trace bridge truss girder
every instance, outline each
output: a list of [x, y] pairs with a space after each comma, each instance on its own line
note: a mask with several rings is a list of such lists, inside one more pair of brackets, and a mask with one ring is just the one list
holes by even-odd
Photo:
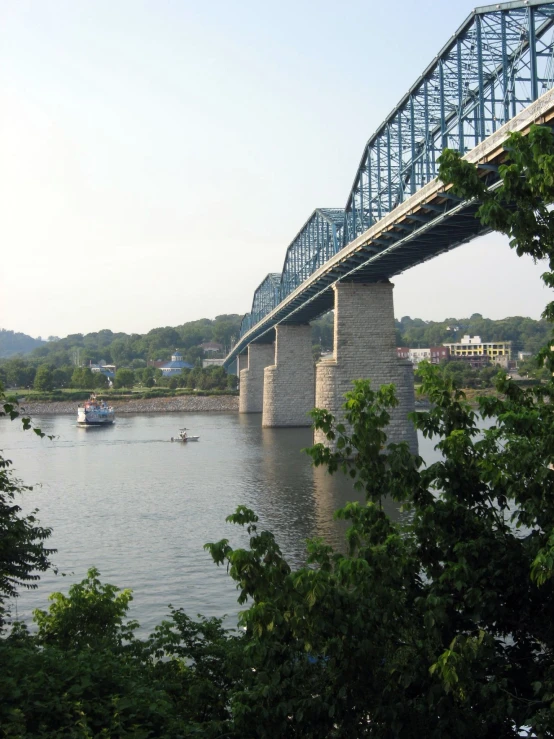
[[[437, 176], [437, 160], [444, 148], [453, 148], [464, 154], [483, 141], [554, 85], [554, 0], [514, 0], [500, 5], [483, 6], [474, 10], [366, 144], [345, 208], [320, 208], [315, 210], [288, 247], [282, 272], [268, 275], [255, 292], [251, 313], [245, 315], [241, 327], [241, 337], [283, 301], [326, 262]], [[380, 262], [383, 269], [389, 259], [390, 237], [377, 240], [373, 248], [387, 256]], [[314, 306], [322, 312], [328, 308], [326, 296], [312, 303], [311, 315], [315, 317]], [[397, 273], [399, 254], [395, 250], [390, 257], [396, 264], [390, 275]], [[373, 269], [365, 272], [366, 279], [381, 279]], [[285, 311], [283, 321], [294, 321], [293, 315]], [[406, 225], [398, 224], [400, 231]]]
[[343, 247], [437, 176], [437, 160], [444, 148], [453, 148], [465, 154], [554, 85], [554, 4], [530, 0], [476, 9], [366, 144], [347, 203], [343, 231]]
[[344, 221], [344, 210], [336, 208], [317, 208], [292, 241], [287, 250], [280, 282], [280, 293], [282, 301], [326, 261], [337, 253], [342, 246], [341, 232]]

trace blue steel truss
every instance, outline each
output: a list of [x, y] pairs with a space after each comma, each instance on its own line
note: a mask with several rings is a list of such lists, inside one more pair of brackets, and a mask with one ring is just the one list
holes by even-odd
[[281, 300], [280, 293], [280, 287], [281, 273], [269, 273], [255, 291], [253, 299], [251, 312], [243, 317], [241, 325], [241, 336], [277, 306]]
[[437, 176], [437, 159], [444, 148], [453, 148], [465, 154], [554, 85], [553, 28], [554, 7], [551, 1], [531, 0], [477, 8], [470, 16], [369, 140], [365, 148], [347, 201], [343, 234], [343, 247]]
[[[241, 337], [284, 300], [329, 259], [437, 176], [437, 159], [444, 148], [455, 148], [463, 154], [472, 149], [554, 85], [554, 0], [519, 0], [476, 8], [452, 37], [369, 140], [364, 149], [345, 208], [317, 208], [288, 247], [282, 273], [268, 275], [255, 292], [251, 313], [244, 317], [241, 328]], [[391, 277], [407, 265], [391, 261], [389, 268]]]
[[343, 245], [341, 233], [344, 222], [344, 209], [330, 208], [317, 208], [291, 243], [287, 250], [280, 282], [280, 300], [284, 299], [331, 257], [335, 255]]

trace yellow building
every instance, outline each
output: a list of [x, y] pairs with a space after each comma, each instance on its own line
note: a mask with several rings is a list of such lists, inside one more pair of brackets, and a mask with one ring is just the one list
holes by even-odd
[[474, 356], [486, 356], [493, 362], [500, 357], [505, 357], [508, 361], [511, 359], [512, 341], [503, 341], [483, 342], [480, 336], [474, 336], [464, 335], [460, 342], [452, 343], [446, 343], [443, 345], [449, 348], [451, 356], [467, 357]]

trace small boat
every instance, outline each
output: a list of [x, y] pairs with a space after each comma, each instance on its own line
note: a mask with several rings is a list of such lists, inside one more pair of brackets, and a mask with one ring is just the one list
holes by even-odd
[[183, 442], [198, 441], [200, 437], [198, 436], [192, 436], [187, 434], [187, 430], [188, 429], [184, 428], [179, 430], [179, 435], [177, 438], [171, 437], [171, 441], [181, 441]]
[[77, 422], [77, 426], [100, 426], [113, 424], [115, 420], [115, 412], [112, 406], [108, 406], [105, 401], [97, 398], [95, 394], [91, 394], [89, 400], [85, 401], [83, 405], [79, 405], [77, 411], [78, 411]]

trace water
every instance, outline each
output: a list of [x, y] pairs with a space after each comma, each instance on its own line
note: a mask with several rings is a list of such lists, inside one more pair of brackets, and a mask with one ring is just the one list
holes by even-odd
[[[361, 500], [349, 480], [312, 467], [308, 456], [300, 450], [312, 443], [311, 429], [262, 429], [261, 414], [176, 414], [120, 415], [115, 426], [100, 428], [78, 428], [72, 416], [37, 416], [33, 420], [45, 433], [55, 435], [55, 440], [41, 439], [31, 432], [23, 432], [19, 422], [0, 421], [0, 450], [13, 461], [16, 474], [25, 484], [36, 486], [22, 498], [25, 512], [38, 507], [40, 524], [54, 528], [48, 545], [58, 549], [52, 560], [65, 576], [45, 572], [37, 590], [23, 592], [17, 600], [17, 616], [30, 623], [33, 608], [47, 608], [47, 596], [54, 591], [66, 592], [70, 584], [81, 580], [92, 565], [100, 569], [102, 580], [135, 591], [131, 612], [146, 633], [168, 615], [167, 604], [184, 608], [189, 615], [228, 616], [233, 624], [239, 610], [236, 587], [223, 568], [215, 565], [202, 545], [227, 537], [234, 546], [247, 544], [247, 537], [241, 529], [224, 522], [240, 503], [253, 509], [260, 518], [260, 527], [271, 529], [289, 562], [294, 566], [305, 563], [305, 539], [319, 535], [332, 544], [341, 546], [345, 524], [333, 520], [333, 512], [350, 500]], [[198, 443], [183, 444], [169, 441], [183, 425], [201, 437]], [[432, 442], [420, 438], [420, 452], [427, 461], [434, 456]], [[400, 514], [391, 503], [387, 511], [396, 518]]]

